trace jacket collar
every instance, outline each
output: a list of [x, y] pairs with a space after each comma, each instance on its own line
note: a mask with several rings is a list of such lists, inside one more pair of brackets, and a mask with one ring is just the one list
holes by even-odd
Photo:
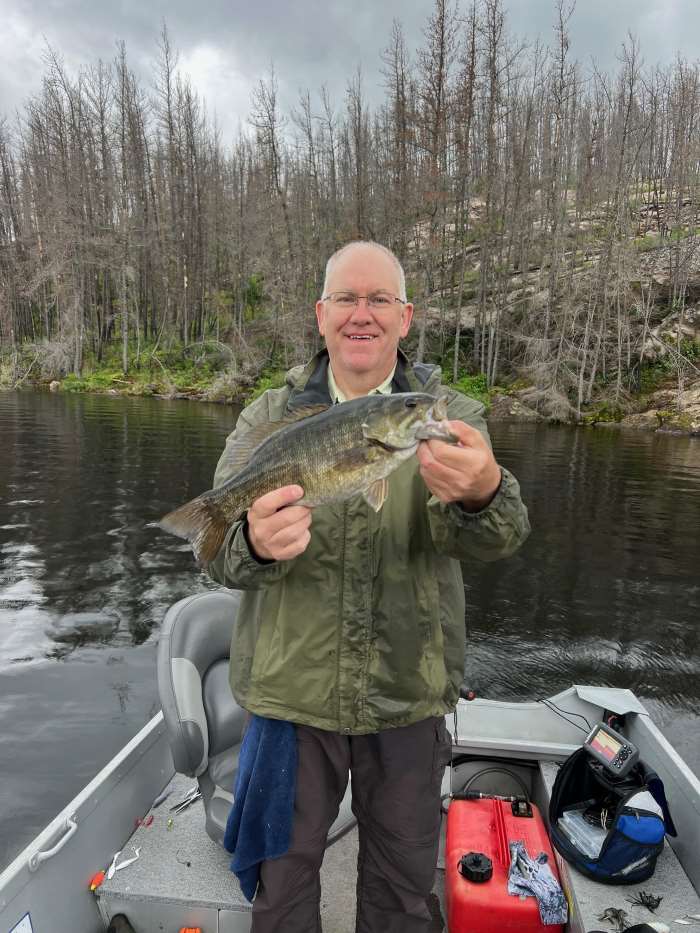
[[[331, 400], [328, 388], [328, 370], [329, 360], [328, 351], [324, 348], [316, 354], [302, 370], [298, 366], [287, 373], [287, 381], [293, 387], [286, 405], [288, 410], [326, 403], [331, 406]], [[439, 368], [429, 364], [418, 363], [411, 365], [400, 348], [397, 353], [397, 364], [392, 384], [392, 392], [415, 392], [426, 391], [428, 384], [435, 381], [436, 369], [439, 384]]]

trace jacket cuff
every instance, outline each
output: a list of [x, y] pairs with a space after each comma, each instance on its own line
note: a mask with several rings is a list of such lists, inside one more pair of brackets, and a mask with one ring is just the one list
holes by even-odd
[[289, 561], [270, 561], [258, 558], [252, 551], [246, 534], [247, 520], [243, 519], [239, 524], [231, 538], [226, 549], [226, 567], [230, 576], [241, 579], [248, 578], [256, 580], [257, 585], [263, 585], [275, 581], [286, 572]]
[[244, 590], [252, 590], [261, 589], [278, 581], [291, 569], [295, 559], [287, 561], [270, 561], [258, 559], [251, 551], [245, 531], [245, 519], [235, 523], [228, 532], [217, 558], [210, 564], [208, 570], [211, 577], [223, 586]]
[[477, 511], [468, 510], [461, 502], [455, 502], [449, 503], [447, 508], [453, 518], [461, 525], [469, 525], [486, 517], [493, 511], [497, 511], [505, 504], [508, 497], [507, 491], [508, 478], [514, 479], [510, 473], [499, 465], [501, 476], [498, 488], [487, 505]]
[[245, 516], [242, 521], [242, 533], [245, 539], [245, 542], [247, 546], [248, 552], [255, 562], [263, 566], [273, 564], [277, 562], [273, 559], [267, 559], [259, 557], [255, 552], [250, 540], [249, 533], [249, 525]]
[[428, 504], [431, 515], [431, 529], [435, 546], [442, 552], [461, 560], [473, 556], [485, 562], [509, 556], [524, 542], [530, 531], [527, 510], [521, 500], [518, 482], [507, 469], [501, 468], [502, 477], [500, 487], [491, 502], [479, 512], [468, 512], [457, 503], [444, 504], [433, 495]]
[[522, 508], [519, 485], [514, 476], [506, 468], [500, 467], [501, 473], [501, 480], [498, 488], [492, 500], [481, 510], [474, 512], [469, 511], [458, 502], [449, 503], [446, 507], [451, 519], [462, 527], [474, 527], [491, 521], [501, 514], [504, 510], [508, 512]]

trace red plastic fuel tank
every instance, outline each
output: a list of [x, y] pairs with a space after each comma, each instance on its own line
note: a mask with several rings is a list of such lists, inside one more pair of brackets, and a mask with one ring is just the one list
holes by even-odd
[[[536, 807], [532, 805], [532, 817], [514, 815], [510, 801], [490, 799], [462, 800], [452, 799], [448, 811], [445, 858], [447, 923], [448, 933], [503, 933], [516, 930], [522, 933], [563, 933], [564, 925], [544, 925], [541, 920], [536, 899], [508, 894], [507, 881], [510, 862], [509, 842], [522, 841], [529, 855], [534, 858], [544, 851], [554, 875], [559, 880], [555, 859], [542, 818]], [[472, 852], [485, 854], [492, 861], [493, 873], [489, 880], [477, 883], [467, 879], [459, 872], [459, 863], [463, 856]]]

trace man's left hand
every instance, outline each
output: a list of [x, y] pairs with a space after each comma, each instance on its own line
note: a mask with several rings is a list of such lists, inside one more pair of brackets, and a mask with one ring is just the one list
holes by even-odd
[[486, 507], [496, 494], [501, 482], [501, 471], [488, 444], [480, 432], [461, 421], [449, 421], [450, 431], [459, 439], [457, 445], [435, 440], [424, 441], [419, 444], [417, 455], [420, 465], [420, 472], [429, 490], [444, 503], [460, 502], [466, 510], [476, 512]]

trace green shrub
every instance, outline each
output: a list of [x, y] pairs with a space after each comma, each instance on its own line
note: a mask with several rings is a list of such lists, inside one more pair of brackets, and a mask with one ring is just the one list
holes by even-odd
[[71, 373], [64, 377], [61, 383], [61, 387], [64, 391], [73, 392], [82, 392], [87, 391], [86, 380]]
[[457, 382], [451, 382], [449, 385], [462, 393], [479, 401], [488, 406], [489, 398], [489, 391], [485, 374], [473, 374], [475, 375], [465, 374], [461, 375]]
[[664, 364], [664, 360], [641, 368], [639, 378], [639, 390], [642, 395], [650, 394], [656, 390], [668, 375], [669, 370]]
[[279, 369], [266, 369], [260, 376], [246, 397], [246, 405], [250, 404], [267, 390], [282, 387], [285, 382], [285, 370]]
[[595, 408], [585, 413], [582, 418], [582, 423], [586, 424], [605, 423], [618, 423], [625, 417], [625, 410], [619, 406], [609, 402], [603, 402], [598, 404]]
[[633, 241], [636, 251], [643, 253], [659, 248], [662, 244], [661, 236], [656, 235], [651, 236], [644, 236], [635, 238]]

